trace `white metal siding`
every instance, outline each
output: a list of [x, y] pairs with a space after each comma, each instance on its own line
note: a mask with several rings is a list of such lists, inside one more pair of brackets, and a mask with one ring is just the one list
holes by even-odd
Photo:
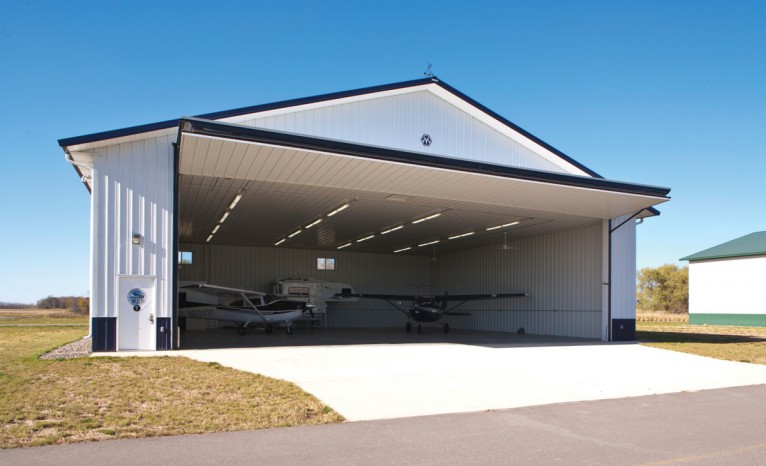
[[689, 270], [689, 281], [690, 285], [689, 296], [690, 313], [697, 314], [766, 314], [766, 255], [756, 257], [733, 258], [690, 262]]
[[601, 338], [601, 273], [602, 243], [601, 224], [597, 223], [588, 227], [514, 241], [508, 244], [518, 249], [504, 250], [499, 248], [504, 242], [500, 234], [495, 245], [438, 257], [435, 290], [453, 293], [486, 293], [527, 292], [531, 297], [506, 300], [469, 303], [459, 309], [471, 310], [472, 317], [453, 318], [453, 325], [458, 328], [515, 332], [521, 326], [529, 333], [595, 338]]
[[[636, 223], [632, 218], [612, 233], [612, 275], [611, 279], [612, 287], [612, 319], [636, 319]], [[612, 228], [627, 220], [631, 215], [616, 218], [612, 222]]]
[[[172, 257], [173, 219], [173, 137], [168, 136], [106, 147], [97, 151], [94, 157], [92, 200], [93, 215], [91, 235], [92, 239], [91, 316], [96, 317], [117, 317], [117, 275], [157, 276], [159, 301], [156, 308], [157, 317], [170, 317], [172, 301], [171, 267], [176, 263]], [[132, 245], [132, 235], [137, 233], [142, 236], [142, 245]]]
[[[244, 121], [245, 125], [378, 146], [519, 167], [558, 172], [566, 172], [549, 161], [428, 91], [422, 91], [384, 97], [271, 116]], [[428, 148], [420, 142], [423, 134], [429, 134], [433, 142]]]

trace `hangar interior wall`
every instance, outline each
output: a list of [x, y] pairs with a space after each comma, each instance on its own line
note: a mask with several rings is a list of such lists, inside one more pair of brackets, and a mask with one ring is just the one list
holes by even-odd
[[459, 309], [469, 310], [473, 316], [453, 319], [454, 327], [461, 328], [514, 332], [523, 327], [527, 333], [592, 338], [601, 338], [601, 289], [602, 255], [601, 222], [592, 226], [509, 242], [514, 249], [504, 250], [502, 235], [498, 236], [496, 244], [473, 250], [459, 252], [440, 258], [436, 276], [436, 288], [448, 290], [452, 293], [481, 293], [526, 292], [530, 297], [468, 303]]
[[[433, 267], [429, 258], [417, 256], [402, 256], [383, 254], [349, 253], [332, 251], [213, 245], [181, 244], [181, 250], [192, 252], [193, 261], [192, 265], [183, 265], [179, 273], [180, 280], [203, 281], [213, 284], [270, 292], [272, 284], [281, 278], [310, 278], [351, 284], [358, 293], [378, 293], [429, 294]], [[356, 302], [329, 304], [326, 325], [335, 327], [404, 326], [404, 316], [384, 301], [376, 300], [360, 300]], [[317, 261], [319, 257], [335, 259], [335, 270], [317, 270]]]
[[[170, 317], [173, 302], [171, 276], [172, 268], [176, 261], [172, 257], [173, 203], [173, 181], [174, 177], [172, 144], [174, 135], [114, 145], [95, 150], [92, 175], [91, 243], [91, 317], [118, 317], [117, 279], [119, 275], [156, 276], [157, 294], [160, 298], [155, 308], [158, 317]], [[132, 244], [132, 234], [141, 234], [141, 245]]]
[[[521, 326], [529, 333], [592, 338], [601, 338], [601, 271], [602, 231], [600, 222], [593, 226], [510, 242], [515, 249], [502, 251], [503, 237], [499, 234], [497, 244], [446, 255], [436, 255], [436, 262], [431, 257], [213, 245], [181, 244], [181, 250], [193, 252], [193, 264], [182, 266], [179, 275], [180, 280], [198, 281], [264, 291], [270, 290], [272, 283], [280, 278], [311, 278], [350, 283], [358, 293], [435, 294], [527, 292], [531, 297], [467, 303], [459, 309], [469, 311], [474, 315], [451, 318], [450, 323], [454, 328], [515, 332]], [[360, 300], [355, 303], [333, 303], [328, 305], [327, 326], [334, 327], [399, 326], [405, 324], [404, 316], [382, 300]], [[317, 257], [331, 257], [336, 259], [336, 271], [316, 270]]]
[[766, 256], [731, 258], [690, 262], [689, 270], [689, 301], [690, 323], [697, 324], [766, 326], [766, 288], [763, 284], [766, 280]]

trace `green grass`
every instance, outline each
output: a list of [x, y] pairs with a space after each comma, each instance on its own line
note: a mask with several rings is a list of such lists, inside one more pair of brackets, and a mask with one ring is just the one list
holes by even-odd
[[700, 355], [720, 359], [766, 365], [766, 327], [701, 326], [675, 322], [637, 322], [637, 339], [648, 346]]
[[341, 416], [293, 384], [227, 368], [215, 363], [203, 363], [179, 357], [133, 358], [81, 358], [66, 360], [40, 360], [39, 355], [85, 335], [88, 328], [39, 326], [35, 327], [0, 327], [0, 447], [5, 448], [78, 442], [115, 438], [128, 438], [241, 430], [342, 422]]

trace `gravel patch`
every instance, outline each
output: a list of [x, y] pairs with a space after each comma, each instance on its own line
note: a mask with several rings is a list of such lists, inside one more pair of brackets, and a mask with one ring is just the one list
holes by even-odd
[[89, 356], [92, 352], [92, 345], [91, 338], [83, 338], [55, 349], [40, 356], [41, 359], [68, 359]]

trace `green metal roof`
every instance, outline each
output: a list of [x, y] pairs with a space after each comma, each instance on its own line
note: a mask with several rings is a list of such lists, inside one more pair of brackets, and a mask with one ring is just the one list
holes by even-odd
[[766, 231], [753, 233], [710, 248], [682, 258], [679, 260], [693, 261], [711, 259], [760, 255], [766, 255]]

